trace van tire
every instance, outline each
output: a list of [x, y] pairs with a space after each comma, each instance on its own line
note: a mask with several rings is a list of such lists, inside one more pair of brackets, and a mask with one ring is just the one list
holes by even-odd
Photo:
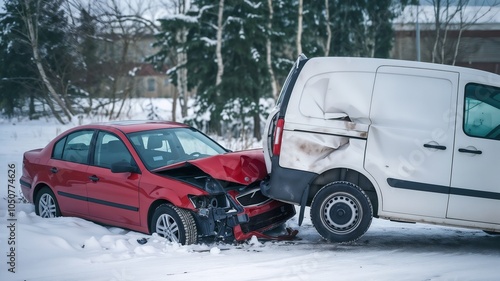
[[322, 187], [315, 196], [312, 202], [310, 212], [312, 223], [320, 235], [326, 240], [337, 243], [350, 242], [357, 240], [367, 231], [371, 224], [373, 213], [371, 202], [363, 190], [356, 185], [349, 182], [337, 181], [328, 184]]

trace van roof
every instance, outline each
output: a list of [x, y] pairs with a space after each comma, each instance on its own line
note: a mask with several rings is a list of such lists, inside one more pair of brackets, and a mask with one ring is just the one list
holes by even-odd
[[391, 59], [370, 58], [356, 57], [315, 57], [308, 60], [306, 67], [316, 73], [320, 73], [340, 71], [357, 71], [376, 72], [379, 67], [384, 66], [405, 67], [445, 71], [456, 72], [467, 76], [468, 75], [479, 77], [483, 77], [483, 79], [490, 82], [489, 84], [495, 84], [500, 86], [500, 75], [480, 70], [470, 68], [433, 63]]

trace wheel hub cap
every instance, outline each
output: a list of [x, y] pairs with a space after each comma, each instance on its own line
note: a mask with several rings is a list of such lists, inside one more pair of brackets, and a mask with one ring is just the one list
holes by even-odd
[[54, 199], [49, 194], [45, 194], [40, 198], [39, 209], [39, 213], [41, 217], [46, 218], [51, 218], [56, 217], [56, 205]]
[[167, 239], [172, 242], [178, 242], [179, 240], [179, 230], [178, 226], [173, 217], [167, 214], [162, 214], [158, 219], [156, 225], [156, 230], [157, 234]]
[[348, 232], [353, 229], [359, 224], [361, 215], [360, 214], [359, 202], [349, 196], [342, 194], [335, 194], [327, 200], [326, 200], [323, 206], [323, 214], [322, 218], [331, 229], [335, 232], [341, 232], [343, 233]]

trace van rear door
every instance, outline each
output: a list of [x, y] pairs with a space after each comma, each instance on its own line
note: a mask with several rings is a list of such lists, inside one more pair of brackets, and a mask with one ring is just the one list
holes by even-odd
[[381, 211], [388, 213], [394, 213], [432, 217], [445, 218], [449, 194], [455, 125], [455, 113], [459, 75], [455, 72], [392, 66], [380, 66], [376, 74], [370, 117], [372, 123], [369, 130], [365, 160], [365, 168], [376, 180], [381, 189]]
[[447, 217], [457, 219], [496, 224], [500, 224], [500, 168], [499, 164], [500, 154], [500, 88], [488, 86], [476, 83], [468, 83], [465, 87], [465, 91], [459, 95], [457, 124], [449, 205]]

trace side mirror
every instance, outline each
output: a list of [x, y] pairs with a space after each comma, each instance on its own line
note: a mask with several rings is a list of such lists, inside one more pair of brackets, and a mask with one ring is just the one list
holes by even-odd
[[138, 167], [129, 163], [129, 162], [124, 161], [120, 161], [120, 162], [113, 163], [111, 166], [111, 172], [114, 173], [128, 173], [126, 172], [135, 173], [140, 173], [140, 171]]

